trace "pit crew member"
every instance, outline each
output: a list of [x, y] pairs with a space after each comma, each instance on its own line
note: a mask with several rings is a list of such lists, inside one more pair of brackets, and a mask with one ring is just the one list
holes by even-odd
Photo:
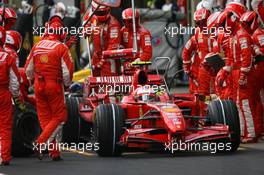
[[[195, 52], [197, 45], [196, 41], [195, 36], [192, 36], [186, 44], [183, 50], [182, 55], [183, 61], [183, 65], [185, 73], [189, 76], [189, 91], [191, 94], [198, 93], [198, 86], [199, 86], [198, 82], [199, 72], [200, 58], [199, 58], [197, 53]], [[192, 54], [192, 58], [191, 56]]]
[[[137, 30], [137, 40], [138, 52], [134, 58], [133, 62], [134, 61], [139, 58], [138, 62], [139, 61], [150, 61], [152, 57], [152, 42], [151, 44], [152, 37], [150, 31], [148, 30], [140, 24], [140, 15], [138, 10], [135, 10], [136, 32]], [[124, 22], [124, 26], [121, 30], [121, 34], [122, 40], [121, 38], [122, 45], [125, 48], [133, 48], [133, 12], [132, 8], [127, 8], [129, 9], [125, 9], [122, 13], [122, 18]]]
[[259, 120], [256, 123], [255, 129], [256, 131], [257, 137], [260, 137], [261, 133], [263, 130], [263, 119], [264, 113], [263, 115], [264, 94], [264, 77], [258, 75], [263, 75], [264, 73], [264, 31], [263, 29], [259, 27], [258, 14], [252, 11], [251, 12], [247, 12], [243, 14], [240, 20], [242, 24], [243, 27], [247, 30], [250, 35], [252, 35], [254, 46], [254, 53], [255, 58], [254, 63], [255, 69], [255, 81], [257, 86], [255, 93], [255, 104], [257, 119], [255, 120]]
[[201, 100], [204, 101], [205, 97], [210, 95], [211, 91], [211, 85], [213, 80], [211, 75], [210, 74], [201, 63], [204, 62], [205, 56], [209, 53], [213, 52], [213, 44], [214, 39], [210, 38], [210, 36], [207, 30], [207, 20], [210, 14], [210, 11], [204, 8], [201, 8], [196, 11], [194, 15], [194, 20], [197, 26], [196, 31], [195, 29], [195, 34], [187, 43], [183, 52], [183, 56], [184, 66], [185, 71], [191, 75], [191, 78], [195, 77], [196, 78], [198, 76], [193, 74], [193, 72], [190, 74], [191, 54], [189, 53], [196, 52], [197, 52], [199, 60], [199, 66], [198, 71], [199, 69], [198, 82], [198, 88], [197, 93], [198, 93]]
[[[217, 22], [217, 20], [221, 12], [217, 11], [217, 12], [212, 13], [209, 17], [207, 21], [207, 28], [211, 35], [210, 36], [213, 40], [213, 53], [217, 53], [224, 59], [225, 59], [227, 52], [227, 47], [228, 37], [224, 31], [224, 28], [222, 27], [218, 27]], [[216, 94], [222, 99], [228, 99], [229, 95], [230, 96], [229, 92], [230, 92], [228, 88], [229, 88], [230, 82], [231, 84], [230, 79], [227, 78], [226, 83], [225, 81], [224, 85], [220, 86], [219, 85], [214, 83], [215, 91]], [[211, 71], [209, 67], [209, 70], [207, 71], [211, 72], [211, 74], [215, 79], [216, 73], [215, 71]], [[210, 52], [209, 56], [211, 54]], [[224, 70], [219, 70], [222, 71]]]
[[[113, 76], [118, 74], [118, 69], [116, 65], [116, 61], [108, 58], [103, 58], [102, 52], [108, 50], [117, 50], [120, 46], [120, 25], [117, 19], [114, 18], [110, 13], [111, 10], [110, 7], [103, 6], [99, 6], [99, 9], [97, 3], [93, 1], [92, 4], [92, 11], [96, 11], [90, 22], [85, 26], [85, 35], [89, 37], [88, 39], [93, 42], [93, 46], [94, 48], [92, 56], [92, 62], [93, 76]], [[89, 19], [91, 12], [84, 15], [84, 24]]]
[[233, 95], [232, 99], [239, 104], [240, 117], [241, 127], [241, 135], [243, 139], [242, 142], [250, 142], [255, 140], [256, 136], [256, 132], [255, 128], [257, 120], [256, 119], [255, 109], [254, 102], [254, 74], [253, 59], [252, 40], [250, 35], [241, 27], [239, 23], [239, 19], [244, 12], [246, 11], [244, 6], [239, 3], [232, 3], [231, 5], [227, 6], [224, 12], [220, 15], [218, 19], [218, 25], [225, 27], [225, 31], [230, 31], [231, 33], [229, 40], [229, 49], [228, 58], [226, 66], [230, 67], [231, 75], [233, 84], [232, 91]]
[[20, 103], [19, 96], [19, 75], [15, 61], [12, 57], [10, 57], [8, 53], [4, 50], [3, 46], [5, 42], [6, 34], [4, 27], [0, 26], [0, 105], [0, 149], [0, 165], [9, 165], [9, 164], [11, 160], [11, 151], [12, 133], [13, 113], [12, 100], [12, 96], [14, 97], [14, 101]]
[[10, 30], [6, 32], [6, 41], [4, 47], [4, 48], [16, 61], [17, 68], [19, 65], [19, 58], [18, 53], [20, 50], [22, 43], [22, 37], [19, 32], [12, 30]]
[[[48, 37], [38, 42], [33, 48], [28, 57], [25, 68], [26, 74], [29, 80], [31, 81], [35, 80], [34, 85], [36, 99], [36, 103], [38, 115], [41, 127], [43, 130], [41, 134], [37, 140], [35, 144], [39, 148], [34, 150], [37, 154], [39, 159], [42, 159], [42, 155], [40, 151], [40, 146], [47, 146], [56, 144], [56, 139], [57, 134], [61, 131], [63, 125], [67, 120], [67, 113], [64, 96], [64, 87], [70, 86], [72, 80], [73, 72], [73, 63], [71, 55], [67, 46], [64, 44], [62, 42], [64, 34], [62, 29], [63, 25], [58, 22], [53, 22], [49, 27], [55, 32], [50, 33]], [[54, 161], [61, 160], [59, 149], [53, 148], [50, 152], [50, 156]]]

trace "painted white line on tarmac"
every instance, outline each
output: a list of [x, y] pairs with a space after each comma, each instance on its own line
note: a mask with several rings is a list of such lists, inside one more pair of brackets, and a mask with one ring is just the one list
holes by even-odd
[[121, 154], [123, 155], [136, 155], [147, 154], [147, 152], [128, 152], [126, 153]]

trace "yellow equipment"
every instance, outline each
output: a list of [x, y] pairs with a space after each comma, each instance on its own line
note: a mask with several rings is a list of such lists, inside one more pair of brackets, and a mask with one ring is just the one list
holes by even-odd
[[91, 74], [91, 70], [89, 69], [84, 69], [86, 70], [81, 70], [77, 72], [74, 73], [73, 78], [73, 82], [77, 82], [81, 83], [84, 82], [85, 78], [89, 77]]

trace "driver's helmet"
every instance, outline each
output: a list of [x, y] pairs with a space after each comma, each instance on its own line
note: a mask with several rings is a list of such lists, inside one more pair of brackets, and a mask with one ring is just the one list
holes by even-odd
[[141, 87], [137, 89], [136, 89], [134, 94], [135, 98], [138, 102], [148, 102], [155, 99], [156, 97], [156, 93], [154, 89], [149, 86], [143, 86]]

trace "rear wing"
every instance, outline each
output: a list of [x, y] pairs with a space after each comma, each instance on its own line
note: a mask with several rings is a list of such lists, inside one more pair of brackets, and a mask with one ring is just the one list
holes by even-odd
[[[124, 85], [132, 85], [134, 77], [132, 76], [111, 76], [107, 77], [88, 77], [85, 82], [86, 83], [87, 83], [91, 86], [95, 87], [101, 85], [112, 85], [114, 84], [119, 85], [117, 84]], [[154, 84], [158, 84], [162, 83], [162, 79], [160, 75], [148, 75], [148, 79], [147, 84], [151, 85]]]
[[[134, 76], [111, 76], [109, 77], [89, 77], [85, 79], [84, 86], [84, 91], [88, 96], [92, 94], [92, 93], [101, 94], [108, 94], [108, 93], [124, 95], [131, 92], [132, 91], [138, 87], [133, 87]], [[159, 75], [148, 75], [147, 85], [161, 85], [163, 84], [162, 79]]]

